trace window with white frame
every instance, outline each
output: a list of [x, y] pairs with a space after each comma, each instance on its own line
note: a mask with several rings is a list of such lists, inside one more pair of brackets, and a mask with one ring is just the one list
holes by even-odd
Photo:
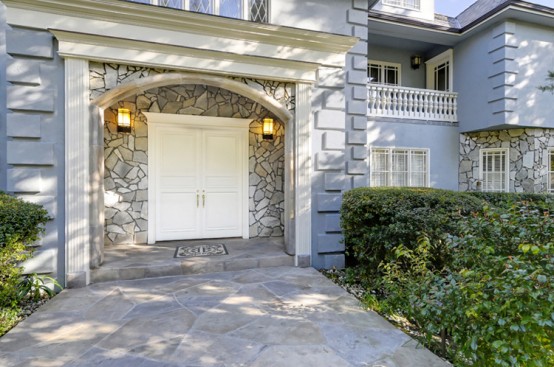
[[554, 148], [552, 148], [548, 150], [548, 192], [552, 194], [554, 194]]
[[385, 5], [395, 6], [410, 9], [420, 10], [420, 0], [384, 0], [381, 2]]
[[427, 89], [442, 91], [453, 91], [453, 50], [449, 50], [445, 52], [427, 61], [426, 60], [427, 83]]
[[368, 63], [368, 81], [371, 83], [391, 85], [400, 85], [401, 65], [397, 63], [392, 63], [379, 61], [369, 60]]
[[370, 182], [372, 187], [383, 186], [396, 186], [425, 187], [429, 186], [429, 149], [405, 148], [386, 148], [376, 147], [371, 149], [370, 154], [371, 159], [370, 172]]
[[269, 7], [268, 0], [130, 0], [139, 3], [150, 4], [159, 6], [210, 14], [218, 15], [226, 17], [241, 19], [247, 19], [256, 22], [269, 23]]
[[508, 149], [506, 148], [498, 149], [480, 149], [480, 174], [482, 186], [481, 190], [485, 192], [509, 192], [509, 162]]

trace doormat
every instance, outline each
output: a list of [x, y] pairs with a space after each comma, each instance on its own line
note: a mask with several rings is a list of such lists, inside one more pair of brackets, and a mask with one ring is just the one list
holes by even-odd
[[209, 244], [207, 245], [179, 246], [176, 249], [174, 258], [194, 257], [215, 256], [226, 255], [229, 253], [228, 252], [224, 244]]

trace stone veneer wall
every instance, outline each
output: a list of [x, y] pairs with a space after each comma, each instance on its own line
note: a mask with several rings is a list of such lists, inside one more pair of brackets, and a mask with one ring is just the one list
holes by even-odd
[[464, 134], [460, 134], [460, 152], [459, 185], [460, 191], [478, 191], [479, 171], [479, 149], [494, 148], [509, 148], [510, 176], [509, 191], [514, 192], [545, 193], [547, 189], [547, 162], [548, 148], [554, 147], [554, 129], [542, 129], [531, 128], [527, 129], [515, 129]]
[[[152, 89], [121, 101], [105, 111], [105, 129], [104, 133], [105, 147], [105, 215], [106, 243], [145, 243], [147, 239], [148, 211], [148, 150], [147, 123], [142, 111], [178, 114], [243, 118], [251, 118], [249, 145], [249, 213], [250, 237], [268, 237], [283, 236], [284, 227], [284, 126], [276, 119], [274, 141], [262, 140], [260, 121], [270, 113], [265, 108], [252, 100], [223, 89], [201, 85], [176, 85]], [[128, 66], [91, 63], [91, 98], [96, 97], [120, 83], [167, 71]], [[261, 90], [287, 106], [288, 110], [294, 111], [293, 85], [278, 82], [243, 79], [238, 80]], [[117, 107], [130, 108], [134, 130], [129, 134], [117, 133], [116, 121]]]

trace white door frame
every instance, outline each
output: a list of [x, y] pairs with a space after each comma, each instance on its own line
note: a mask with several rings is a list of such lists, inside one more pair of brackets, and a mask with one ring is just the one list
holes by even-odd
[[154, 244], [156, 241], [156, 210], [157, 204], [156, 200], [157, 184], [157, 179], [154, 168], [158, 165], [157, 158], [154, 153], [157, 148], [158, 127], [168, 127], [182, 126], [216, 130], [227, 129], [240, 129], [244, 131], [243, 140], [242, 183], [242, 187], [243, 202], [241, 210], [242, 216], [242, 238], [249, 239], [249, 203], [248, 186], [249, 171], [248, 167], [249, 159], [248, 153], [249, 147], [249, 125], [254, 120], [250, 119], [227, 118], [204, 116], [183, 115], [147, 112], [142, 113], [147, 117], [148, 127], [148, 198], [148, 244]]

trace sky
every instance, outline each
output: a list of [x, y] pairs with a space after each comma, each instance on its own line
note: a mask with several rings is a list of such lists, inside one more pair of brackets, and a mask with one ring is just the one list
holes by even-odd
[[441, 14], [451, 16], [456, 16], [458, 15], [476, 0], [435, 0], [435, 12]]
[[[474, 0], [435, 0], [435, 12], [441, 14], [452, 16], [457, 16], [470, 5], [476, 1]], [[548, 6], [554, 8], [554, 0], [527, 0], [533, 3]]]

